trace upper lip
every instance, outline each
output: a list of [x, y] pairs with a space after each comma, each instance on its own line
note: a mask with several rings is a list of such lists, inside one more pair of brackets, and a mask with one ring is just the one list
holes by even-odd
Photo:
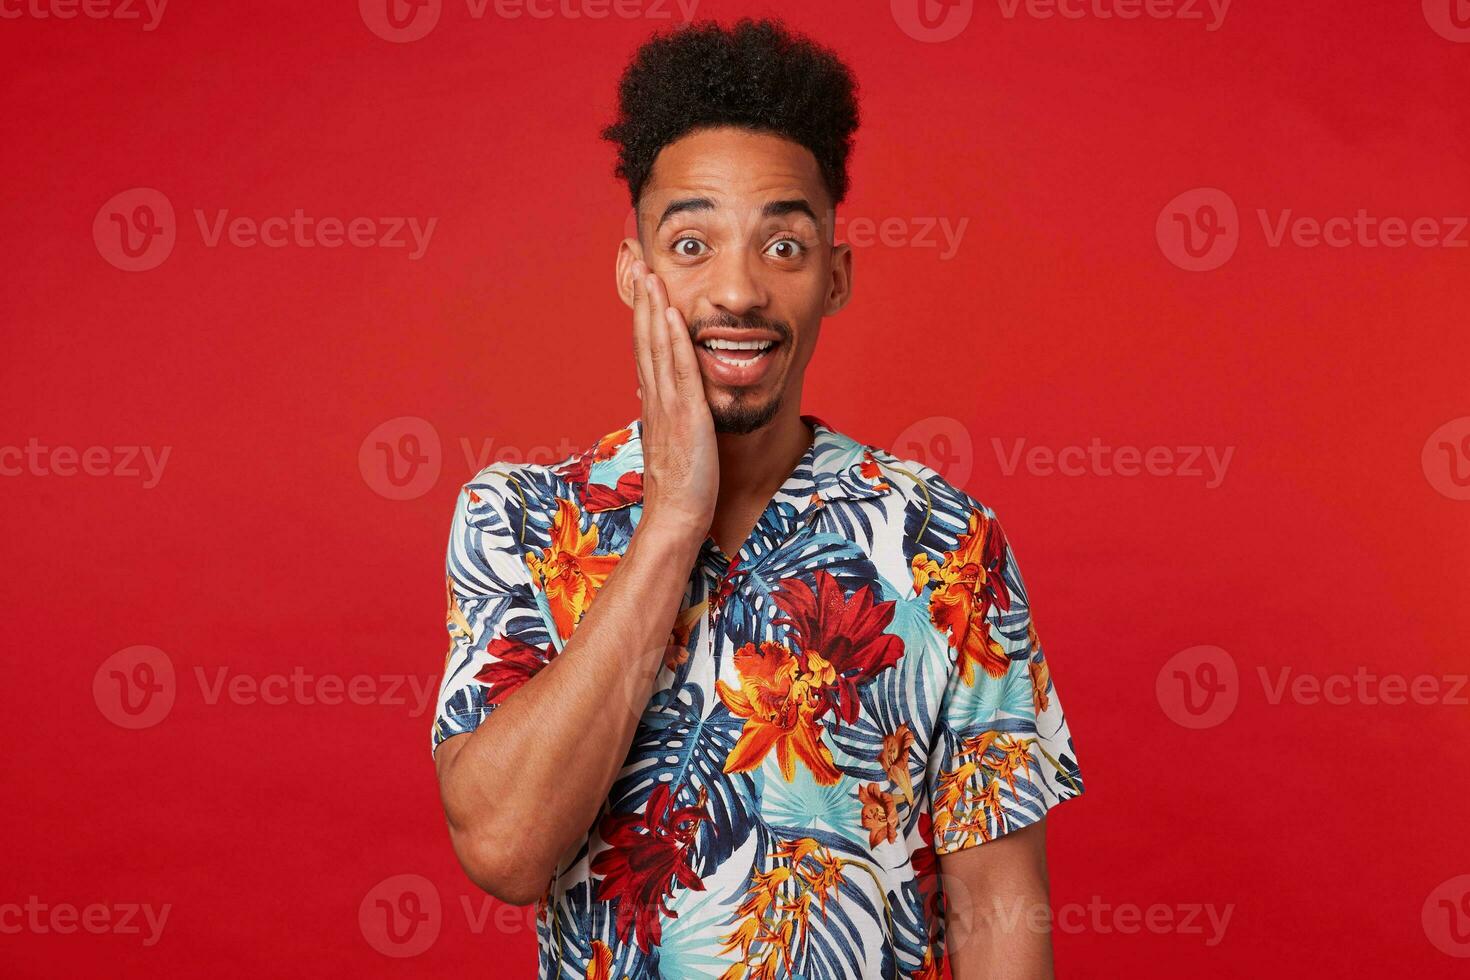
[[781, 341], [780, 335], [770, 331], [723, 327], [712, 327], [700, 333], [694, 343], [701, 344], [713, 340], [746, 341], [770, 341], [773, 345]]

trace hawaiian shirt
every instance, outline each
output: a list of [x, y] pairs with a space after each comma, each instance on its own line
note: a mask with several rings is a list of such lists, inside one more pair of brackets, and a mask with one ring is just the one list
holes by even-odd
[[[693, 568], [650, 699], [598, 819], [573, 857], [557, 869], [536, 907], [540, 978], [632, 978], [933, 978], [943, 975], [944, 919], [937, 856], [987, 842], [1040, 819], [1051, 806], [1083, 792], [1072, 741], [1013, 554], [994, 512], [929, 468], [851, 439], [807, 414], [815, 439], [733, 558], [708, 537]], [[431, 744], [474, 729], [561, 650], [627, 548], [642, 513], [641, 421], [636, 420], [555, 465], [494, 462], [464, 486], [458, 498], [447, 552], [449, 646]]]

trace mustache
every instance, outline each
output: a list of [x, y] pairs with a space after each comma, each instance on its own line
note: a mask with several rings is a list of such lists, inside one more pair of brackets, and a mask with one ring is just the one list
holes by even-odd
[[788, 324], [783, 321], [769, 319], [758, 314], [739, 317], [726, 313], [698, 317], [689, 323], [691, 340], [707, 329], [717, 327], [736, 329], [767, 330], [777, 334], [782, 342], [790, 341], [793, 332]]

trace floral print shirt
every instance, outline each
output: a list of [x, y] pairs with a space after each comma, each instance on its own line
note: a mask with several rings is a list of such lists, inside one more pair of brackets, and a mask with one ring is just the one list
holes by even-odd
[[[656, 680], [622, 769], [579, 851], [555, 872], [536, 908], [540, 978], [647, 978], [940, 978], [945, 927], [936, 856], [983, 843], [1039, 820], [1050, 807], [1083, 791], [1072, 742], [1012, 551], [993, 512], [925, 466], [860, 443], [806, 414], [815, 439], [733, 558], [707, 537], [691, 574]], [[586, 451], [551, 465], [495, 462], [466, 483], [458, 498], [447, 553], [449, 647], [431, 743], [473, 730], [562, 649], [622, 556], [642, 514], [641, 421], [635, 420]]]

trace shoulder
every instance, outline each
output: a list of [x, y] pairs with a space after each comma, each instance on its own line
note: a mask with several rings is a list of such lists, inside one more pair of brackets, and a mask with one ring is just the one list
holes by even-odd
[[581, 454], [575, 453], [561, 459], [547, 463], [500, 460], [484, 466], [459, 488], [455, 512], [469, 525], [488, 532], [510, 530], [524, 525], [526, 517], [544, 515], [555, 511], [557, 498], [573, 495], [566, 473], [575, 466]]
[[905, 511], [912, 509], [927, 511], [938, 509], [954, 513], [966, 513], [973, 512], [990, 521], [996, 520], [995, 512], [977, 497], [953, 483], [935, 468], [923, 462], [901, 456], [881, 447], [869, 445], [865, 448], [880, 477], [902, 501]]

